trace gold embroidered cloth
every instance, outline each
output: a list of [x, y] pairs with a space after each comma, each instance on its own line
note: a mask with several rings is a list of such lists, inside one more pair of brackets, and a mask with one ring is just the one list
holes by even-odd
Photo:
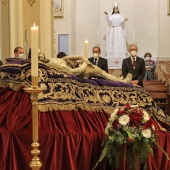
[[[45, 112], [49, 110], [78, 110], [80, 109], [90, 111], [103, 111], [108, 113], [112, 113], [117, 106], [122, 106], [128, 103], [131, 105], [137, 105], [144, 108], [153, 115], [158, 116], [159, 114], [159, 120], [162, 120], [168, 122], [167, 116], [157, 107], [153, 100], [146, 91], [142, 88], [138, 86], [133, 86], [125, 83], [115, 82], [110, 82], [103, 79], [91, 80], [87, 80], [83, 79], [60, 72], [54, 69], [48, 67], [42, 64], [39, 64], [39, 87], [43, 89], [43, 92], [39, 94], [38, 99], [38, 107], [41, 112]], [[8, 86], [14, 90], [18, 90], [21, 86], [26, 87], [31, 87], [31, 67], [30, 62], [26, 62], [22, 63], [9, 63], [4, 65], [0, 67], [0, 87], [6, 87]]]

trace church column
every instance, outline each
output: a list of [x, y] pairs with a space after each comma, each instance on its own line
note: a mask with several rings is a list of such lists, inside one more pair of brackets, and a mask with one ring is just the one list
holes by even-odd
[[1, 4], [1, 26], [0, 24], [1, 30], [1, 57], [3, 62], [5, 62], [5, 58], [6, 58], [10, 56], [9, 51], [9, 46], [10, 48], [9, 41], [10, 38], [9, 33], [9, 5], [8, 0], [0, 0]]
[[39, 28], [39, 47], [48, 59], [49, 58], [53, 56], [54, 46], [54, 26], [54, 22], [52, 14], [53, 0], [38, 0], [34, 1], [30, 0], [29, 1], [25, 0], [23, 0], [23, 11], [24, 19], [23, 17], [24, 23], [24, 33], [26, 29], [27, 31], [28, 29], [28, 34], [29, 46], [31, 46], [30, 41], [31, 43], [30, 30], [30, 29], [34, 22]]
[[14, 52], [13, 51], [16, 46], [20, 46], [23, 47], [23, 19], [22, 4], [22, 0], [18, 0], [12, 1], [14, 0], [9, 0], [9, 24], [10, 28], [9, 26], [10, 42], [10, 56], [14, 56]]
[[40, 47], [45, 54], [46, 58], [49, 58], [54, 56], [54, 25], [53, 8], [53, 0], [41, 0], [40, 3], [40, 29], [40, 36], [41, 38], [40, 43]]
[[30, 48], [30, 43], [31, 39], [30, 32], [31, 26], [33, 26], [34, 21], [38, 27], [39, 25], [39, 48], [45, 53], [47, 58], [52, 57], [54, 52], [54, 30], [53, 7], [53, 0], [38, 0], [34, 1], [30, 0], [0, 0], [1, 4], [1, 40], [0, 47], [2, 50], [2, 59], [4, 63], [5, 59], [5, 58], [14, 56], [14, 52], [13, 51], [16, 46], [20, 46], [24, 48], [25, 51], [25, 32], [27, 29], [28, 35], [28, 44]]

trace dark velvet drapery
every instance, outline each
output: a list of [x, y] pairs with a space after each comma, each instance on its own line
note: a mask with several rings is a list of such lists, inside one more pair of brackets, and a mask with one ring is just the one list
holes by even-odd
[[[59, 111], [39, 112], [39, 140], [41, 152], [39, 156], [42, 163], [42, 170], [89, 170], [93, 168], [99, 157], [102, 149], [101, 143], [104, 137], [104, 130], [108, 120], [109, 116], [106, 112], [94, 112], [82, 110], [77, 111], [73, 110], [71, 111]], [[32, 141], [32, 129], [31, 102], [28, 94], [21, 89], [14, 91], [8, 88], [2, 88], [0, 91], [0, 170], [30, 170], [29, 164], [32, 158], [30, 152], [32, 149], [31, 145]], [[170, 169], [170, 161], [167, 160], [165, 156], [159, 149], [155, 147], [153, 157], [151, 155], [148, 160], [148, 170], [166, 170]], [[170, 133], [157, 130], [159, 144], [170, 154]], [[105, 161], [96, 168], [99, 170], [109, 169]]]

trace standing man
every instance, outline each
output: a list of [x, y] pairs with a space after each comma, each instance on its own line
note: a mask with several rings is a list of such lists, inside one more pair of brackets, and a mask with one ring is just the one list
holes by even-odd
[[14, 54], [16, 58], [23, 58], [24, 52], [23, 48], [21, 47], [16, 47], [14, 50]]
[[101, 52], [100, 47], [96, 46], [94, 47], [93, 48], [93, 52], [92, 50], [93, 54], [93, 57], [89, 58], [88, 60], [93, 64], [97, 66], [108, 73], [108, 66], [107, 59], [100, 57]]
[[137, 56], [138, 49], [136, 45], [132, 44], [133, 45], [130, 45], [129, 49], [130, 57], [127, 58], [123, 60], [122, 67], [122, 76], [125, 78], [129, 72], [130, 73], [131, 73], [133, 77], [132, 76], [132, 81], [131, 83], [135, 85], [139, 85], [143, 87], [143, 79], [145, 75], [145, 64], [144, 59]]

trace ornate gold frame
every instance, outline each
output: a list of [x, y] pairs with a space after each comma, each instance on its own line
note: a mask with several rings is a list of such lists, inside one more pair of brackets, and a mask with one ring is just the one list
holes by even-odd
[[63, 1], [65, 0], [53, 0], [53, 5], [54, 17], [60, 18], [64, 17], [64, 4], [63, 6], [64, 2]]
[[170, 0], [167, 0], [167, 15], [170, 15]]

